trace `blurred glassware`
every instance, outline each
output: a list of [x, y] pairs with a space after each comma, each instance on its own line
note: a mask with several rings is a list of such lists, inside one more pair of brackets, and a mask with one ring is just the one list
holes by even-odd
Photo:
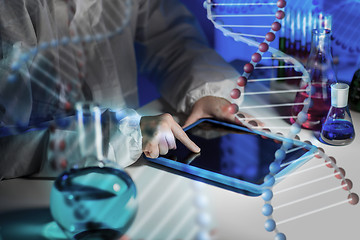
[[116, 164], [116, 162], [107, 160], [103, 155], [103, 142], [101, 124], [101, 111], [98, 105], [90, 102], [76, 103], [76, 108], [78, 128], [77, 130], [79, 139], [78, 143], [82, 157], [76, 162], [70, 163], [71, 169], [63, 173], [56, 179], [51, 192], [50, 203], [50, 207], [53, 218], [69, 238], [78, 240], [82, 239], [117, 240], [125, 233], [135, 218], [138, 206], [136, 196], [137, 194], [135, 185], [130, 176]]
[[[321, 125], [326, 116], [331, 105], [330, 85], [337, 82], [336, 75], [334, 69], [331, 51], [331, 41], [330, 43], [331, 30], [325, 29], [313, 29], [311, 51], [308, 59], [306, 68], [309, 73], [311, 81], [310, 85], [305, 81], [301, 80], [300, 87], [303, 91], [296, 94], [295, 103], [300, 103], [294, 105], [292, 109], [292, 116], [297, 116], [301, 111], [303, 107], [302, 103], [311, 105], [307, 114], [307, 119], [301, 127], [314, 130], [321, 130]], [[290, 122], [294, 123], [297, 119], [292, 118]]]

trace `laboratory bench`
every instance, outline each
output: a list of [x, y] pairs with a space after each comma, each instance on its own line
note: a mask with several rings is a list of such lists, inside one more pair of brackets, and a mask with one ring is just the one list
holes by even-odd
[[[203, 183], [154, 167], [146, 159], [141, 158], [134, 164], [125, 169], [134, 181], [137, 189], [138, 211], [135, 219], [126, 234], [129, 239], [159, 240], [194, 239], [199, 229], [197, 218], [201, 210], [209, 214], [211, 221], [207, 223], [212, 239], [227, 240], [241, 239], [248, 240], [261, 240], [274, 239], [275, 233], [264, 230], [264, 224], [267, 219], [262, 213], [264, 202], [261, 196], [249, 196], [231, 191], [215, 186]], [[275, 209], [273, 216], [277, 222], [284, 222], [278, 226], [279, 231], [284, 232], [289, 240], [318, 239], [334, 240], [341, 239], [347, 239], [351, 240], [360, 239], [360, 209], [359, 204], [354, 206], [344, 202], [347, 198], [347, 192], [341, 188], [341, 181], [333, 177], [322, 178], [333, 174], [334, 169], [326, 167], [323, 159], [313, 158], [293, 173], [274, 186], [274, 196], [272, 203]], [[22, 231], [28, 231], [28, 239], [37, 239], [30, 235], [35, 235], [47, 228], [47, 233], [42, 235], [44, 239], [61, 239], [58, 234], [51, 235], [51, 230], [57, 232], [56, 226], [47, 224], [52, 221], [49, 212], [49, 196], [54, 181], [50, 178], [20, 178], [0, 182], [0, 223], [12, 218], [21, 220]], [[352, 191], [360, 194], [360, 112], [351, 112], [353, 121], [357, 135], [350, 145], [339, 147], [326, 145], [319, 142], [312, 132], [308, 130], [302, 130], [298, 135], [301, 141], [309, 140], [315, 145], [324, 149], [326, 154], [335, 158], [337, 165], [346, 171], [346, 175], [353, 183]], [[142, 107], [138, 112], [143, 115], [153, 115], [171, 111], [163, 100], [158, 99]], [[204, 200], [203, 208], [196, 207], [195, 201], [198, 197]], [[282, 221], [302, 215], [304, 213], [313, 213], [291, 221]], [[284, 126], [289, 126], [288, 122], [279, 120], [277, 124]], [[274, 132], [281, 132], [281, 128], [274, 129], [268, 127]], [[178, 121], [183, 121], [184, 117], [179, 115]], [[1, 238], [1, 224], [0, 227], [0, 240], [6, 240]], [[300, 186], [292, 190], [294, 186]], [[257, 116], [255, 111], [252, 115]], [[277, 205], [282, 208], [276, 209]]]

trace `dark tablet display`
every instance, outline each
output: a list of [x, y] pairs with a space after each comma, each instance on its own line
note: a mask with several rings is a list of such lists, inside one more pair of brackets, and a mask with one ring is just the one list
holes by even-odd
[[178, 141], [176, 150], [171, 150], [167, 155], [152, 159], [148, 158], [150, 164], [155, 167], [196, 180], [250, 196], [256, 196], [261, 194], [264, 187], [269, 186], [272, 182], [264, 182], [264, 178], [269, 172], [269, 165], [275, 160], [275, 153], [282, 145], [282, 141], [291, 142], [290, 146], [282, 163], [280, 171], [274, 176], [275, 180], [275, 184], [288, 174], [292, 172], [312, 158], [317, 150], [314, 146], [296, 140], [292, 140], [276, 135], [254, 130], [250, 130], [237, 125], [221, 122], [211, 119], [202, 119], [184, 129], [188, 135], [201, 149], [201, 154], [195, 154], [188, 150], [183, 144]]
[[[188, 135], [201, 149], [201, 154], [195, 154], [188, 150], [181, 142], [177, 141], [177, 149], [169, 151], [167, 155], [161, 157], [169, 160], [187, 164], [199, 168], [251, 183], [260, 185], [264, 182], [264, 178], [269, 172], [269, 166], [274, 160], [275, 152], [281, 147], [281, 143], [273, 141], [275, 139], [265, 139], [261, 136], [247, 131], [234, 128], [230, 125], [226, 126], [221, 123], [211, 122], [206, 120], [186, 131]], [[307, 151], [302, 148], [287, 154], [284, 163], [294, 160], [302, 156]]]

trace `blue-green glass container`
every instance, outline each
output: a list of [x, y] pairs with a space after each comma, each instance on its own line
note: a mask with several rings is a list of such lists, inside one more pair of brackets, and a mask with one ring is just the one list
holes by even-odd
[[125, 233], [135, 218], [138, 206], [136, 186], [130, 176], [114, 162], [108, 160], [103, 156], [102, 147], [103, 144], [101, 130], [101, 112], [98, 106], [91, 103], [80, 103], [76, 105], [78, 124], [79, 146], [81, 154], [81, 158], [76, 162], [70, 163], [70, 168], [59, 176], [55, 181], [51, 192], [50, 201], [50, 207], [51, 213], [54, 219], [59, 226], [70, 239], [83, 240], [87, 239], [96, 240], [117, 240]]

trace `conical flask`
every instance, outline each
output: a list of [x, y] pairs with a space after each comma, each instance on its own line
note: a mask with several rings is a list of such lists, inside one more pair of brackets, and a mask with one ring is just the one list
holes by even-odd
[[332, 59], [330, 41], [331, 31], [327, 29], [314, 29], [312, 32], [311, 51], [306, 66], [307, 71], [309, 72], [310, 80], [306, 79], [302, 79], [300, 86], [300, 92], [298, 92], [295, 98], [295, 104], [292, 108], [292, 114], [293, 118], [290, 120], [294, 123], [298, 114], [302, 111], [304, 104], [310, 104], [307, 114], [307, 120], [302, 125], [303, 128], [315, 130], [320, 130], [322, 122], [324, 121], [329, 109], [331, 105], [330, 89], [330, 85], [337, 82]]
[[100, 109], [96, 104], [85, 102], [76, 104], [78, 132], [78, 143], [82, 157], [76, 163], [70, 163], [71, 169], [61, 174], [56, 180], [51, 191], [50, 204], [51, 213], [54, 219], [69, 239], [83, 240], [87, 239], [98, 240], [117, 240], [125, 233], [135, 217], [137, 210], [136, 187], [129, 175], [114, 162], [106, 159], [103, 154], [103, 142], [101, 126], [101, 113]]
[[321, 134], [321, 139], [325, 142], [332, 145], [346, 145], [352, 142], [355, 137], [355, 133], [350, 113], [348, 107], [348, 100], [349, 86], [344, 83], [331, 84], [331, 107], [328, 114], [326, 119], [322, 127]]

